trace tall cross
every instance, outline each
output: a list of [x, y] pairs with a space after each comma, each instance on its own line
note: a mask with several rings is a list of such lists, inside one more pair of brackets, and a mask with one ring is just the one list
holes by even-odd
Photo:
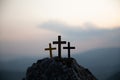
[[68, 49], [68, 58], [72, 57], [70, 55], [70, 49], [75, 49], [75, 47], [70, 47], [70, 42], [68, 42], [68, 47], [63, 47], [63, 49]]
[[58, 56], [60, 60], [61, 58], [61, 44], [66, 44], [66, 41], [61, 41], [61, 36], [58, 36], [58, 41], [53, 41], [53, 44], [58, 44]]
[[45, 50], [49, 50], [50, 54], [50, 58], [52, 58], [52, 50], [56, 50], [56, 48], [52, 48], [51, 43], [49, 43], [49, 48], [45, 48]]

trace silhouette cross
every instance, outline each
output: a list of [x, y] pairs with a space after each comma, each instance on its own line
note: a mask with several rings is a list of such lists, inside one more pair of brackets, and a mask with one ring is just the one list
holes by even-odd
[[56, 50], [56, 48], [52, 48], [51, 43], [49, 43], [49, 48], [45, 48], [45, 50], [49, 50], [50, 54], [50, 58], [52, 58], [52, 50]]
[[61, 58], [61, 44], [66, 44], [66, 41], [61, 41], [61, 36], [58, 36], [58, 41], [53, 41], [53, 44], [58, 44], [58, 56], [60, 60]]
[[68, 47], [63, 47], [63, 49], [68, 49], [68, 58], [72, 57], [70, 55], [70, 49], [75, 49], [75, 47], [70, 47], [70, 42], [68, 42]]

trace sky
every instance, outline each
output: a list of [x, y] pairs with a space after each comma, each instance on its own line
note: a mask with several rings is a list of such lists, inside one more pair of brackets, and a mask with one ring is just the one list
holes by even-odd
[[[57, 40], [57, 36], [60, 35], [62, 36], [62, 40], [70, 41], [72, 45], [76, 47], [76, 50], [72, 50], [74, 54], [75, 53], [80, 53], [91, 49], [109, 47], [120, 47], [120, 1], [118, 0], [0, 0], [0, 59], [3, 60], [7, 60], [22, 57], [32, 57], [36, 56], [40, 57], [47, 56], [50, 54], [43, 49], [46, 47], [48, 47], [48, 43], [53, 42], [51, 41]], [[54, 51], [53, 55], [56, 55], [57, 51]], [[62, 53], [67, 53], [64, 49]], [[52, 46], [56, 47], [58, 46], [54, 45]], [[65, 46], [67, 45], [62, 45]]]

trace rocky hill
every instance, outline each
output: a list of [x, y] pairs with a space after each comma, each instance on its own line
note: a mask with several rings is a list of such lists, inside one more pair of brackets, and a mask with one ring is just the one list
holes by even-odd
[[51, 59], [50, 58], [46, 58], [39, 60], [35, 63], [31, 64], [33, 65], [27, 69], [26, 76], [26, 77], [22, 79], [25, 80], [97, 80], [88, 69], [85, 68], [78, 64], [75, 59], [71, 58], [64, 58], [60, 59], [57, 57], [55, 57]]

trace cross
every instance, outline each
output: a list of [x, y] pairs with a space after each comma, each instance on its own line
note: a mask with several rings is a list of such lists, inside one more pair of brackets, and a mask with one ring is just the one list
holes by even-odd
[[52, 58], [52, 50], [56, 50], [56, 48], [52, 48], [51, 43], [49, 43], [49, 48], [45, 48], [45, 50], [49, 50], [50, 54], [50, 58]]
[[66, 44], [66, 41], [61, 41], [61, 36], [58, 36], [58, 41], [53, 41], [53, 44], [58, 44], [58, 56], [60, 60], [61, 58], [61, 44]]
[[70, 42], [68, 42], [68, 47], [63, 47], [63, 49], [68, 49], [68, 58], [70, 58], [70, 49], [75, 49], [75, 47], [70, 47]]

